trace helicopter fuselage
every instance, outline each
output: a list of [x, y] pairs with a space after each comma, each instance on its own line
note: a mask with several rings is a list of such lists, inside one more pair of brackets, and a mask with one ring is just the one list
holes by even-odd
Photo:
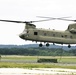
[[[36, 22], [40, 22], [52, 20], [57, 20], [58, 19], [59, 20], [72, 21], [76, 22], [76, 20], [64, 19], [68, 17], [64, 17], [56, 18], [48, 17], [38, 16], [41, 18], [48, 18], [44, 20], [32, 21], [20, 21], [8, 20], [4, 20], [0, 19], [0, 21], [7, 22], [19, 23], [23, 23], [26, 24], [25, 27], [24, 31], [19, 35], [19, 37], [25, 40], [35, 41], [38, 42], [42, 42], [47, 43], [46, 46], [49, 46], [49, 43], [53, 43], [54, 45], [54, 43], [63, 44], [68, 44], [69, 49], [71, 47], [70, 44], [76, 44], [76, 23], [70, 24], [69, 25], [67, 29], [68, 30], [63, 31], [53, 30], [55, 29], [52, 30], [48, 29], [44, 29], [40, 28], [42, 29], [36, 28], [37, 27], [33, 24], [32, 23]], [[42, 47], [42, 44], [39, 44], [40, 47]]]
[[63, 31], [59, 31], [52, 29], [54, 30], [46, 29], [32, 28], [28, 28], [24, 30], [20, 35], [21, 38], [25, 40], [29, 40], [39, 42], [52, 43], [65, 44], [76, 44], [76, 33], [74, 32], [75, 33], [71, 33], [71, 32], [67, 30]]

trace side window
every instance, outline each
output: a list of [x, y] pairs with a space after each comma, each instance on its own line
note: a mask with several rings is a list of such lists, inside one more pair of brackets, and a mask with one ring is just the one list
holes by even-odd
[[71, 39], [74, 37], [70, 36]]
[[46, 36], [46, 33], [44, 33], [44, 36]]
[[55, 37], [55, 34], [52, 35]]
[[65, 36], [61, 35], [62, 38]]
[[38, 32], [34, 32], [34, 35], [38, 35]]
[[67, 35], [65, 35], [65, 38], [67, 38]]
[[26, 32], [29, 33], [29, 31]]

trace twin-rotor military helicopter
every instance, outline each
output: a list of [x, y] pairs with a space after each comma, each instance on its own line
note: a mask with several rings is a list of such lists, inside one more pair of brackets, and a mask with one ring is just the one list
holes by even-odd
[[45, 29], [40, 28], [42, 29], [38, 28], [35, 27], [37, 26], [31, 23], [38, 22], [46, 21], [53, 20], [57, 20], [55, 19], [61, 20], [72, 21], [76, 22], [76, 20], [72, 20], [66, 19], [64, 19], [68, 17], [55, 18], [49, 17], [38, 16], [38, 17], [43, 18], [48, 18], [44, 20], [34, 21], [28, 21], [30, 22], [24, 21], [20, 21], [6, 20], [1, 20], [0, 18], [0, 21], [8, 22], [21, 23], [25, 23], [25, 28], [21, 34], [20, 33], [19, 37], [24, 40], [28, 40], [33, 41], [40, 42], [39, 47], [42, 47], [43, 46], [42, 42], [46, 43], [47, 48], [49, 45], [49, 43], [53, 43], [54, 45], [54, 43], [61, 44], [68, 44], [68, 48], [72, 47], [71, 46], [70, 44], [76, 44], [76, 23], [72, 24], [69, 24], [68, 28], [66, 29], [68, 30], [62, 31], [53, 30]]

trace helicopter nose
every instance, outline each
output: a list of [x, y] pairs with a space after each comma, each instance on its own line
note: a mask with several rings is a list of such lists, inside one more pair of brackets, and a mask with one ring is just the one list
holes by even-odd
[[19, 34], [19, 36], [21, 39], [25, 39], [25, 38], [24, 34], [20, 33], [22, 34]]

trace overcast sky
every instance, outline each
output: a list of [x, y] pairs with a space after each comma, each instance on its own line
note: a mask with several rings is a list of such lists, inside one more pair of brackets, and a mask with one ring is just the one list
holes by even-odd
[[[27, 21], [36, 20], [42, 20], [42, 18], [35, 17], [38, 16], [53, 17], [65, 17], [70, 16], [72, 17], [68, 19], [76, 19], [76, 0], [0, 0], [0, 19], [15, 20]], [[0, 22], [0, 44], [9, 44], [20, 45], [32, 43], [33, 42], [27, 41], [23, 41], [25, 40], [20, 39], [18, 35], [23, 31], [25, 24], [10, 23], [4, 22]], [[61, 21], [55, 20], [50, 20], [52, 21], [43, 22], [33, 23], [36, 24], [37, 28], [42, 28], [59, 30], [66, 30], [69, 24], [74, 22]]]

